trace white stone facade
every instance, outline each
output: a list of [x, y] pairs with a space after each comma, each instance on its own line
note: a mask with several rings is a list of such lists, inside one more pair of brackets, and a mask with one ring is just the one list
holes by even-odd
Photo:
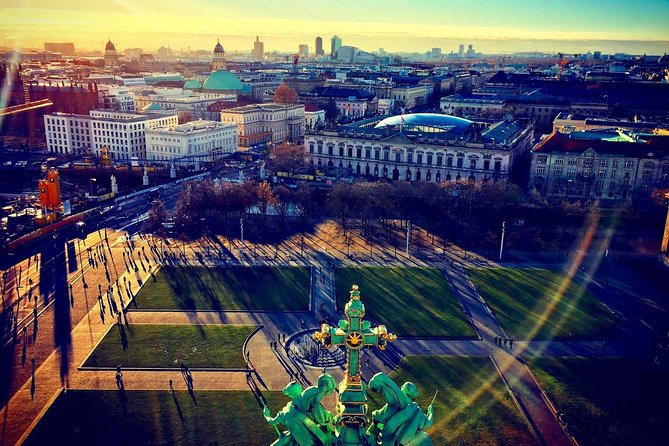
[[505, 145], [478, 142], [452, 141], [439, 140], [421, 136], [396, 133], [387, 137], [364, 135], [359, 136], [346, 134], [342, 132], [318, 132], [308, 133], [305, 137], [306, 154], [308, 162], [332, 175], [360, 175], [372, 178], [413, 181], [482, 181], [495, 178], [508, 178], [509, 174], [516, 162], [529, 152], [533, 132], [531, 127], [527, 127], [512, 138]]
[[270, 142], [276, 144], [286, 141], [300, 142], [304, 136], [305, 124], [305, 109], [303, 104], [288, 104], [267, 103], [263, 104], [256, 104], [228, 109], [221, 111], [221, 122], [233, 123], [237, 125], [239, 142], [239, 147], [248, 147], [257, 144]]
[[229, 124], [213, 121], [194, 121], [180, 125], [160, 127], [145, 130], [147, 159], [158, 161], [169, 161], [179, 158], [197, 158], [201, 161], [213, 161], [224, 155], [232, 153], [238, 149], [237, 126], [233, 124]]
[[108, 147], [111, 159], [128, 160], [133, 157], [141, 159], [146, 158], [146, 151], [144, 129], [178, 124], [177, 115], [141, 114], [100, 110], [94, 110], [88, 115], [79, 115], [60, 113], [44, 115], [47, 147], [49, 152], [62, 154], [69, 153], [76, 153], [80, 150], [90, 151], [97, 156], [101, 155], [102, 147]]

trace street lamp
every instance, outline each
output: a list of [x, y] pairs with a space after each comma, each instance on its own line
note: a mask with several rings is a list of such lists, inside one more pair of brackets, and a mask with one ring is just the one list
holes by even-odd
[[501, 262], [503, 254], [503, 250], [505, 234], [505, 221], [503, 221], [502, 227], [502, 231], [500, 244], [499, 259]]
[[243, 255], [244, 241], [243, 222], [243, 218], [240, 218], [240, 229], [241, 247], [241, 252]]
[[411, 222], [409, 221], [407, 222], [406, 239], [406, 252], [405, 250], [406, 256], [409, 256], [409, 246], [411, 230]]

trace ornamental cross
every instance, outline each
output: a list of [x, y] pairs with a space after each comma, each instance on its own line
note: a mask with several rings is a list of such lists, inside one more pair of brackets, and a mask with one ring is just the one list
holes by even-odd
[[338, 321], [338, 327], [332, 327], [327, 324], [323, 324], [320, 331], [312, 336], [326, 348], [333, 345], [346, 347], [347, 353], [346, 379], [340, 383], [340, 403], [338, 409], [338, 415], [342, 424], [350, 426], [363, 427], [367, 424], [366, 411], [366, 392], [361, 381], [362, 376], [360, 364], [360, 350], [366, 346], [376, 346], [385, 351], [387, 343], [395, 340], [397, 336], [388, 332], [384, 324], [372, 328], [370, 321], [363, 321], [366, 309], [360, 300], [360, 292], [357, 285], [353, 285], [350, 294], [350, 299], [345, 308], [346, 319]]

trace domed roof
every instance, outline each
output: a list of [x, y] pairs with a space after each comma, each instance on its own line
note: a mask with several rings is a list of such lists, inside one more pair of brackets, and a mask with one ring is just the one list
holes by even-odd
[[159, 111], [163, 109], [157, 104], [152, 102], [142, 108], [142, 111]]
[[242, 90], [243, 86], [240, 80], [231, 72], [224, 70], [219, 70], [211, 73], [203, 85], [203, 90]]
[[416, 113], [414, 114], [409, 114], [392, 116], [384, 119], [376, 124], [374, 128], [382, 128], [388, 126], [398, 126], [402, 124], [402, 118], [404, 126], [414, 126], [438, 128], [445, 130], [449, 130], [453, 128], [465, 129], [474, 123], [469, 120], [449, 115], [432, 113]]
[[224, 49], [222, 45], [220, 44], [220, 40], [216, 45], [214, 49], [214, 53], [216, 54], [220, 53], [224, 53]]
[[190, 80], [186, 81], [182, 88], [183, 89], [189, 89], [193, 90], [202, 88], [202, 85], [195, 79], [188, 79]]
[[114, 44], [109, 40], [106, 45], [105, 47], [105, 51], [116, 51]]

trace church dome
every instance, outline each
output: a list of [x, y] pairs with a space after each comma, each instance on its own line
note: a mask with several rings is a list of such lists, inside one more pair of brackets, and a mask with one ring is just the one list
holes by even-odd
[[106, 45], [105, 47], [105, 51], [116, 51], [114, 44], [109, 40]]
[[183, 90], [187, 89], [194, 90], [202, 88], [202, 85], [195, 79], [189, 79], [189, 80], [185, 82], [182, 88]]
[[224, 49], [222, 45], [218, 42], [215, 47], [214, 50], [214, 54], [224, 53]]
[[242, 90], [243, 86], [240, 80], [231, 72], [224, 70], [219, 70], [211, 73], [205, 82], [202, 88], [205, 90]]

